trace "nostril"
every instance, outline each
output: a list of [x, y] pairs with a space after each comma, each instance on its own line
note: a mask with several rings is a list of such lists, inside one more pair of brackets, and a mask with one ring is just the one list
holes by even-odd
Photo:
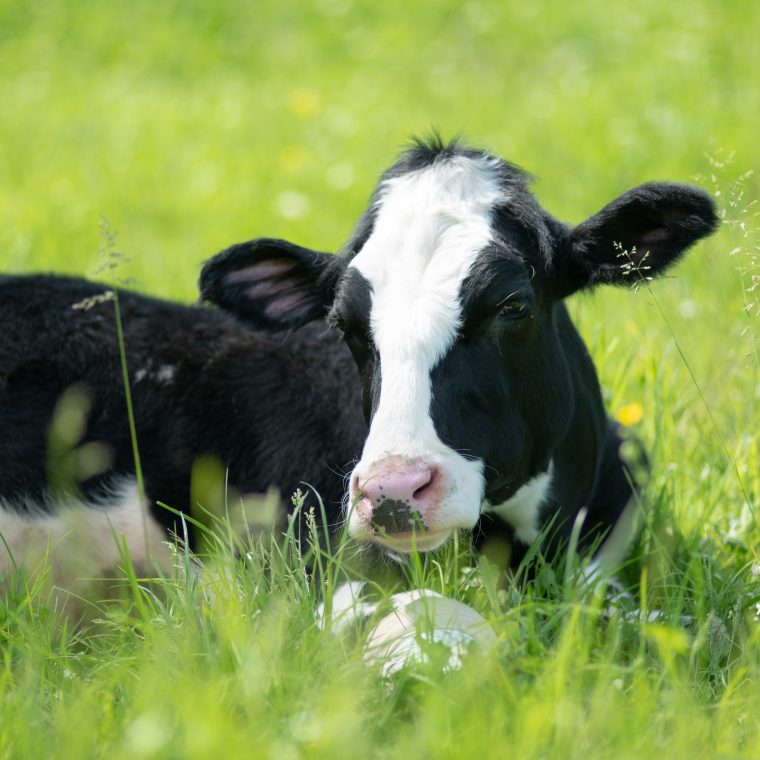
[[434, 472], [435, 471], [431, 470], [427, 472], [425, 481], [414, 490], [413, 494], [413, 498], [417, 500], [423, 499], [427, 494], [434, 480]]

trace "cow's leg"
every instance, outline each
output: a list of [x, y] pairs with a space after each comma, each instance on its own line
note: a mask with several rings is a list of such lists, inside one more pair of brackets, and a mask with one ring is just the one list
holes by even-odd
[[584, 537], [586, 546], [601, 537], [601, 543], [596, 551], [589, 567], [591, 571], [610, 572], [621, 565], [631, 544], [638, 534], [643, 488], [649, 475], [649, 462], [642, 444], [619, 424], [610, 420], [594, 497], [589, 505], [585, 523], [588, 530]]

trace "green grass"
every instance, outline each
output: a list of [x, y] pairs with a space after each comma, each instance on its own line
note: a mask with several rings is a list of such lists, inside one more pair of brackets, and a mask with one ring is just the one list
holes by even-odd
[[149, 293], [192, 301], [201, 261], [233, 242], [266, 234], [333, 251], [345, 240], [379, 174], [409, 135], [436, 127], [448, 136], [459, 132], [536, 173], [536, 195], [559, 217], [578, 222], [634, 184], [651, 179], [695, 180], [717, 195], [726, 223], [667, 279], [634, 293], [617, 290], [574, 299], [570, 307], [595, 358], [610, 411], [640, 403], [645, 413], [636, 427], [654, 459], [647, 523], [623, 576], [632, 597], [602, 597], [559, 569], [541, 566], [536, 584], [495, 589], [488, 566], [470, 555], [465, 541], [411, 567], [405, 579], [378, 583], [386, 591], [423, 585], [462, 599], [487, 616], [500, 639], [496, 649], [445, 675], [434, 658], [386, 684], [363, 665], [360, 632], [337, 637], [314, 624], [315, 600], [334, 588], [342, 562], [309, 582], [295, 559], [268, 545], [250, 547], [250, 559], [220, 545], [199, 579], [180, 552], [178, 578], [151, 584], [126, 580], [122, 601], [93, 608], [87, 626], [56, 625], [45, 584], [6, 579], [0, 604], [0, 757], [361, 757], [365, 756], [666, 757], [760, 757], [760, 529], [760, 222], [757, 218], [760, 104], [760, 5], [749, 0], [603, 3], [598, 0], [519, 3], [319, 0], [315, 2], [41, 2], [0, 2], [0, 249], [3, 271], [51, 270], [92, 274], [103, 264], [103, 218], [128, 258], [118, 272]]

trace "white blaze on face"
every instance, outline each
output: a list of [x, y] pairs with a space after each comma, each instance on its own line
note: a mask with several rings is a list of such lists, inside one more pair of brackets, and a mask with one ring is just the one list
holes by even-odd
[[[420, 460], [439, 469], [445, 480], [447, 493], [428, 528], [441, 530], [473, 526], [477, 519], [484, 491], [483, 462], [467, 459], [440, 441], [431, 418], [431, 370], [453, 344], [461, 323], [460, 288], [479, 252], [492, 240], [491, 222], [494, 207], [507, 202], [498, 177], [498, 164], [490, 159], [457, 156], [387, 181], [381, 187], [372, 235], [351, 263], [372, 286], [370, 322], [372, 337], [380, 355], [381, 388], [379, 402], [361, 458], [353, 473], [360, 481], [373, 464], [389, 456]], [[366, 532], [355, 513], [350, 522], [354, 536]]]

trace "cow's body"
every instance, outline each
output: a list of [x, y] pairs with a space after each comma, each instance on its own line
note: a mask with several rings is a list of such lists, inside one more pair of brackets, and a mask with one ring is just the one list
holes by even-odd
[[[180, 527], [174, 513], [155, 504], [159, 501], [203, 521], [205, 515], [191, 504], [191, 470], [199, 457], [211, 457], [228, 469], [229, 484], [241, 495], [262, 494], [272, 486], [279, 487], [285, 500], [305, 482], [321, 493], [330, 523], [339, 523], [345, 472], [357, 455], [366, 432], [355, 365], [334, 330], [319, 324], [297, 332], [273, 336], [249, 330], [216, 309], [182, 306], [120, 290], [119, 305], [123, 323], [138, 442], [150, 519], [167, 529], [193, 532], [192, 522]], [[138, 538], [142, 530], [113, 302], [97, 298], [108, 291], [108, 287], [78, 279], [43, 276], [0, 277], [0, 525], [0, 531], [26, 517], [46, 526], [70, 504], [80, 502], [106, 514], [127, 502], [133, 505]], [[51, 420], [64, 392], [73, 387], [86, 391], [70, 401], [87, 425], [60, 453], [64, 457], [92, 442], [104, 443], [104, 471], [77, 482], [77, 473], [60, 473], [60, 463], [49, 449]], [[0, 549], [0, 570], [9, 564], [4, 547]], [[74, 308], [89, 299], [93, 302], [90, 309]]]
[[[621, 430], [606, 417], [593, 364], [563, 305], [564, 296], [599, 283], [621, 284], [660, 273], [717, 224], [713, 204], [701, 190], [657, 182], [631, 190], [574, 229], [555, 220], [536, 203], [520, 170], [488, 154], [454, 145], [418, 144], [387, 171], [342, 256], [324, 255], [280, 240], [262, 239], [234, 246], [207, 263], [200, 280], [203, 296], [243, 320], [239, 323], [212, 311], [179, 306], [124, 293], [121, 300], [147, 498], [188, 510], [191, 468], [196, 457], [213, 453], [229, 471], [230, 484], [243, 494], [277, 485], [284, 496], [305, 479], [322, 494], [332, 523], [344, 489], [344, 468], [354, 459], [346, 500], [351, 535], [402, 552], [437, 548], [457, 528], [475, 529], [478, 543], [504, 535], [524, 548], [544, 532], [544, 549], [553, 553], [576, 525], [582, 543], [621, 544], [618, 535], [628, 526], [635, 485], [621, 454]], [[133, 470], [111, 303], [100, 304], [85, 312], [70, 307], [103, 288], [72, 279], [10, 278], [0, 282], [0, 412], [13, 422], [2, 434], [0, 500], [7, 506], [46, 501], [45, 431], [58, 395], [71, 383], [86, 383], [96, 393], [86, 439], [105, 441], [117, 453], [113, 469], [82, 484], [85, 495], [103, 504], [114, 476], [131, 478]], [[161, 509], [153, 512], [164, 525], [175, 524]], [[349, 353], [328, 325], [342, 331]]]

